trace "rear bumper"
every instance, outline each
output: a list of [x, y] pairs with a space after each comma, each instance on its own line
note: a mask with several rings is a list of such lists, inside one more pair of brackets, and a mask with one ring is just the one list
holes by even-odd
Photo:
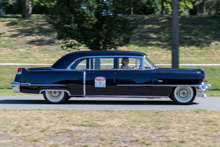
[[12, 89], [13, 87], [13, 92], [20, 92], [20, 83], [18, 82], [15, 82], [11, 83], [11, 85]]
[[197, 97], [201, 97], [205, 98], [206, 97], [206, 93], [207, 89], [211, 88], [211, 84], [205, 83], [203, 83], [200, 87], [196, 87], [196, 91]]

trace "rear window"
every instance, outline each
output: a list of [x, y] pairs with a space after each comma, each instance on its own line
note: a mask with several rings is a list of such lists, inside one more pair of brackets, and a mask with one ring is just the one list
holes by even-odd
[[70, 69], [74, 69], [79, 70], [88, 69], [87, 65], [88, 67], [87, 63], [89, 59], [79, 59], [81, 60], [77, 60], [70, 68]]
[[72, 63], [74, 59], [71, 57], [73, 56], [67, 55], [65, 56], [64, 56], [56, 61], [51, 67], [55, 69], [65, 69]]

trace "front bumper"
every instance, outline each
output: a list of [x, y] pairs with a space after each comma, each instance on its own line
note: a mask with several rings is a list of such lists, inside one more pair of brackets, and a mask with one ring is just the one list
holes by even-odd
[[202, 85], [201, 86], [196, 88], [196, 91], [197, 97], [201, 97], [205, 98], [206, 97], [206, 93], [207, 89], [211, 88], [211, 84], [206, 83], [202, 83]]
[[18, 82], [15, 82], [11, 83], [11, 85], [12, 89], [13, 87], [13, 92], [20, 92], [20, 83]]

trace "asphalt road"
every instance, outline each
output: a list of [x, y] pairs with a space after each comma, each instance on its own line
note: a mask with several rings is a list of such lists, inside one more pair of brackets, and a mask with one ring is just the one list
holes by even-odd
[[76, 110], [192, 110], [196, 109], [211, 110], [220, 111], [220, 97], [208, 97], [204, 99], [205, 98], [196, 98], [193, 104], [191, 105], [179, 105], [174, 103], [168, 98], [163, 97], [163, 98], [152, 99], [140, 98], [98, 98], [94, 97], [90, 98], [71, 98], [67, 103], [63, 104], [49, 104], [44, 100], [42, 95], [38, 95], [40, 96], [0, 96], [0, 109], [66, 109], [71, 110], [69, 109]]

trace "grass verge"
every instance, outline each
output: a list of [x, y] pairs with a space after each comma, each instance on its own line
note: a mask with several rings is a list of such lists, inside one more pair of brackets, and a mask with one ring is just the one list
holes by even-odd
[[87, 111], [65, 110], [0, 110], [0, 142], [1, 146], [12, 146], [16, 144], [16, 146], [95, 146], [163, 146], [167, 147], [182, 146], [219, 146], [220, 142], [219, 138], [220, 134], [220, 112], [199, 110], [187, 111]]

